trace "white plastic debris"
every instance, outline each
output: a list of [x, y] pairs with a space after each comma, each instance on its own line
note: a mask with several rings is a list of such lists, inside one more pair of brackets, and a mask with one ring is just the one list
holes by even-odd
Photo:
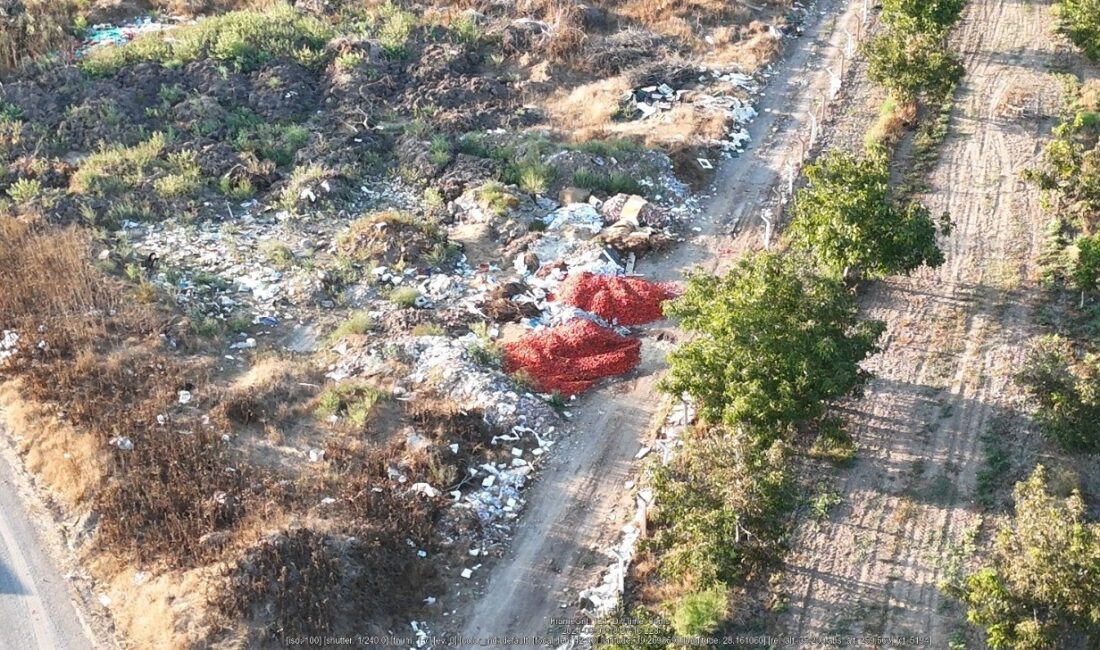
[[190, 403], [192, 399], [192, 393], [186, 390], [182, 390], [178, 392], [178, 402], [183, 405]]
[[134, 448], [134, 444], [130, 438], [123, 436], [111, 438], [109, 442], [122, 451], [132, 451]]
[[441, 492], [427, 483], [421, 482], [413, 484], [410, 489], [411, 492], [422, 494], [430, 498], [434, 498], [439, 496]]

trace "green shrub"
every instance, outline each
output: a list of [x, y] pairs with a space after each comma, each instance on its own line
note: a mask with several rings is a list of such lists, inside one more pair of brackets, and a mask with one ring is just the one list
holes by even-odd
[[157, 193], [164, 198], [177, 198], [191, 196], [200, 191], [204, 185], [201, 168], [198, 162], [197, 154], [193, 151], [184, 151], [169, 154], [166, 162], [163, 166], [166, 174], [154, 180], [153, 185]]
[[947, 588], [967, 605], [969, 621], [986, 629], [988, 646], [995, 650], [1085, 647], [1100, 647], [1100, 524], [1085, 520], [1086, 507], [1076, 490], [1068, 499], [1056, 498], [1048, 490], [1046, 469], [1040, 464], [1027, 480], [1017, 484], [1014, 493], [1016, 502], [1015, 515], [997, 534], [989, 562], [981, 569], [965, 578], [960, 588]]
[[911, 33], [926, 33], [943, 37], [959, 19], [968, 0], [882, 0], [882, 19], [892, 28], [899, 31]]
[[725, 586], [719, 584], [705, 590], [690, 593], [682, 597], [671, 619], [672, 626], [677, 635], [685, 637], [700, 637], [716, 630], [727, 614], [728, 606], [728, 591]]
[[41, 182], [36, 179], [30, 179], [20, 178], [13, 183], [6, 191], [9, 198], [17, 204], [22, 204], [30, 202], [39, 197], [42, 192]]
[[388, 1], [378, 9], [378, 11], [373, 18], [373, 34], [379, 41], [387, 57], [394, 59], [405, 58], [408, 54], [407, 44], [412, 33], [418, 24], [417, 16], [409, 11], [404, 10], [392, 2]]
[[219, 191], [228, 198], [234, 200], [246, 200], [252, 198], [255, 194], [255, 189], [250, 179], [246, 178], [239, 178], [235, 179], [229, 176], [223, 176], [219, 181]]
[[774, 430], [822, 416], [827, 401], [851, 394], [870, 378], [858, 365], [877, 349], [876, 342], [884, 328], [880, 322], [858, 320], [858, 303], [839, 281], [809, 272], [793, 259], [772, 253], [757, 253], [740, 260], [724, 278], [699, 273], [690, 277], [684, 295], [665, 305], [665, 314], [678, 320], [686, 331], [699, 334], [669, 354], [670, 371], [659, 385], [675, 397], [685, 393], [694, 396], [706, 421], [737, 427], [742, 425]]
[[735, 583], [776, 561], [784, 528], [782, 520], [793, 504], [792, 477], [788, 470], [789, 453], [782, 441], [761, 447], [760, 441], [752, 436], [727, 434], [717, 429], [690, 440], [673, 461], [654, 470], [652, 485], [657, 505], [652, 514], [652, 536], [642, 542], [643, 548], [657, 552], [660, 572], [670, 580], [700, 584]]
[[1100, 355], [1092, 354], [1078, 355], [1069, 341], [1059, 336], [1045, 336], [1033, 341], [1022, 371], [1017, 374], [1016, 380], [1038, 407], [1036, 418], [1046, 434], [1070, 451], [1094, 452], [1100, 450], [1100, 428], [1096, 427], [1100, 419]]
[[351, 381], [333, 386], [324, 391], [319, 397], [316, 409], [316, 415], [323, 418], [334, 417], [345, 417], [350, 423], [359, 428], [365, 428], [369, 423], [377, 404], [385, 398], [386, 394], [378, 388], [368, 383], [359, 381]]
[[429, 148], [429, 157], [432, 163], [440, 167], [446, 166], [452, 159], [451, 145], [446, 136], [440, 135], [436, 135], [431, 140]]
[[86, 194], [103, 197], [136, 187], [152, 176], [157, 164], [167, 145], [167, 139], [162, 133], [156, 133], [146, 141], [132, 147], [108, 146], [88, 156], [70, 178], [70, 189], [77, 194]]
[[308, 142], [310, 135], [308, 129], [299, 125], [281, 125], [261, 124], [253, 128], [240, 131], [235, 138], [235, 147], [242, 152], [254, 153], [259, 157], [273, 162], [280, 166], [290, 165], [294, 162], [296, 153]]
[[480, 45], [484, 35], [481, 29], [474, 18], [468, 15], [461, 15], [452, 21], [449, 26], [450, 31], [458, 42], [462, 43], [471, 49], [476, 49]]
[[951, 90], [962, 76], [964, 69], [959, 57], [945, 46], [938, 35], [896, 30], [888, 30], [865, 43], [864, 50], [868, 60], [868, 74], [871, 80], [888, 90], [893, 96], [902, 101], [910, 101], [923, 94], [943, 96]]
[[1058, 13], [1062, 28], [1073, 42], [1081, 48], [1089, 58], [1100, 59], [1100, 0], [1061, 0], [1058, 4]]
[[261, 243], [261, 249], [269, 263], [276, 268], [282, 270], [286, 270], [294, 266], [296, 261], [296, 257], [293, 252], [286, 244], [275, 241], [269, 241]]
[[556, 170], [550, 165], [544, 164], [538, 157], [530, 156], [518, 162], [511, 164], [505, 173], [505, 181], [516, 185], [525, 193], [535, 195], [545, 194], [556, 177]]
[[419, 291], [413, 287], [397, 287], [391, 291], [388, 297], [389, 301], [399, 307], [404, 308], [410, 308], [415, 307], [420, 296]]
[[852, 269], [872, 277], [909, 272], [922, 265], [934, 267], [943, 263], [944, 257], [936, 242], [937, 226], [926, 208], [915, 202], [905, 207], [896, 206], [891, 194], [889, 169], [884, 157], [857, 158], [838, 151], [831, 151], [804, 170], [810, 183], [796, 194], [789, 234], [792, 245], [813, 255], [824, 270], [846, 277]]
[[288, 58], [310, 67], [316, 67], [322, 61], [325, 44], [335, 35], [332, 29], [316, 17], [281, 4], [266, 10], [243, 10], [210, 16], [194, 24], [179, 27], [165, 33], [141, 36], [124, 45], [96, 48], [80, 64], [87, 73], [98, 76], [112, 74], [123, 67], [143, 61], [151, 61], [170, 66], [179, 66], [203, 58], [225, 61], [241, 71], [254, 71], [273, 58]]
[[[335, 174], [332, 170], [320, 164], [315, 163], [296, 166], [280, 193], [278, 203], [279, 207], [293, 214], [300, 213], [302, 207], [324, 207], [331, 202], [331, 198], [322, 185], [326, 181], [330, 180]], [[315, 200], [303, 197], [308, 196], [308, 192], [312, 192]]]
[[519, 199], [508, 191], [502, 183], [490, 181], [484, 184], [475, 191], [475, 196], [479, 204], [485, 209], [490, 211], [498, 217], [503, 217], [511, 210], [519, 207], [520, 203]]
[[615, 173], [611, 174], [598, 172], [585, 168], [574, 171], [572, 178], [572, 184], [577, 187], [591, 190], [595, 192], [611, 195], [622, 193], [629, 194], [646, 195], [646, 189], [633, 177], [627, 174], [621, 174]]
[[349, 318], [333, 331], [329, 338], [329, 342], [334, 344], [349, 335], [361, 335], [366, 334], [373, 330], [374, 326], [373, 318], [367, 311], [357, 311], [350, 315]]

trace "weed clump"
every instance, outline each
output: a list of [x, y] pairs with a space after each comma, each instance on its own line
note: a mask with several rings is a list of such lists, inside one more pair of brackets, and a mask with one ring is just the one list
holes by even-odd
[[317, 67], [324, 59], [324, 46], [335, 34], [331, 28], [319, 19], [281, 4], [267, 10], [242, 10], [207, 18], [195, 24], [176, 28], [167, 33], [142, 36], [124, 45], [98, 48], [89, 54], [80, 65], [86, 73], [97, 76], [110, 75], [127, 66], [144, 61], [155, 62], [172, 67], [178, 67], [204, 57], [225, 62], [244, 72], [256, 70], [266, 62], [276, 58], [290, 59], [308, 67]]

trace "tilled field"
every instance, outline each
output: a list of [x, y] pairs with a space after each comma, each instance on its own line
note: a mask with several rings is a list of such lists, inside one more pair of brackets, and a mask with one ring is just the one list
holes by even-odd
[[[831, 637], [910, 637], [939, 648], [965, 638], [958, 609], [947, 602], [937, 583], [968, 559], [984, 518], [976, 496], [976, 475], [983, 462], [982, 436], [999, 422], [1011, 423], [1022, 402], [1010, 379], [1021, 364], [1026, 340], [1035, 333], [1035, 261], [1044, 222], [1038, 191], [1021, 180], [1020, 171], [1035, 165], [1061, 101], [1061, 87], [1051, 71], [1063, 61], [1053, 37], [1051, 5], [975, 0], [970, 4], [956, 40], [968, 70], [958, 92], [947, 138], [925, 199], [933, 210], [948, 210], [955, 222], [944, 267], [873, 285], [862, 302], [869, 315], [887, 322], [886, 349], [868, 364], [875, 376], [864, 397], [847, 405], [860, 449], [854, 467], [841, 473], [835, 487], [839, 505], [823, 520], [803, 523], [777, 589], [785, 596], [783, 612], [773, 616], [768, 629], [778, 636], [795, 637], [798, 647], [825, 647]], [[1033, 98], [1022, 111], [1005, 105], [1022, 88]]]

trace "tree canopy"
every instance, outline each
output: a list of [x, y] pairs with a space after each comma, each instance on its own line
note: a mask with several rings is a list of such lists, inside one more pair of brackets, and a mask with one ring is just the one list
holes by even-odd
[[895, 28], [909, 32], [922, 32], [943, 35], [959, 20], [967, 0], [882, 0], [882, 19]]
[[883, 330], [882, 323], [857, 320], [857, 302], [838, 280], [808, 273], [795, 258], [767, 252], [745, 257], [724, 278], [699, 274], [691, 277], [684, 295], [666, 305], [666, 314], [681, 321], [682, 328], [697, 335], [669, 355], [670, 370], [661, 387], [674, 394], [688, 393], [697, 399], [701, 413], [708, 421], [773, 429], [821, 416], [826, 401], [850, 394], [869, 378], [858, 364], [877, 349], [876, 342]]
[[1000, 530], [995, 540], [990, 564], [965, 579], [960, 596], [968, 606], [968, 620], [986, 629], [988, 645], [994, 649], [1036, 650], [1055, 647], [1097, 647], [1100, 642], [1100, 524], [1084, 521], [1085, 506], [1077, 491], [1064, 500], [1048, 493], [1046, 469], [1040, 464], [1027, 480], [1015, 487], [1016, 510], [1014, 518]]
[[1081, 48], [1087, 56], [1093, 59], [1100, 59], [1100, 0], [1061, 0], [1058, 6], [1059, 16], [1064, 30], [1071, 40]]
[[868, 74], [872, 81], [886, 89], [899, 100], [908, 101], [916, 98], [923, 93], [942, 96], [950, 90], [963, 74], [963, 65], [956, 54], [943, 46], [941, 36], [935, 33], [888, 30], [866, 42], [864, 47], [868, 60]]
[[833, 150], [805, 169], [810, 184], [797, 193], [793, 209], [793, 220], [789, 229], [792, 244], [811, 253], [825, 270], [840, 274], [851, 268], [858, 268], [865, 274], [873, 277], [908, 272], [923, 264], [937, 266], [943, 263], [944, 257], [936, 242], [937, 227], [926, 207], [914, 202], [904, 207], [897, 206], [891, 195], [886, 161], [878, 158], [859, 158]]
[[1092, 293], [1100, 291], [1100, 235], [1078, 237], [1074, 244], [1071, 265], [1071, 276], [1074, 286], [1083, 293]]
[[1088, 354], [1078, 359], [1071, 343], [1061, 336], [1040, 337], [1032, 346], [1022, 371], [1015, 378], [1038, 406], [1036, 418], [1046, 434], [1070, 451], [1100, 451], [1100, 381], [1100, 355]]

